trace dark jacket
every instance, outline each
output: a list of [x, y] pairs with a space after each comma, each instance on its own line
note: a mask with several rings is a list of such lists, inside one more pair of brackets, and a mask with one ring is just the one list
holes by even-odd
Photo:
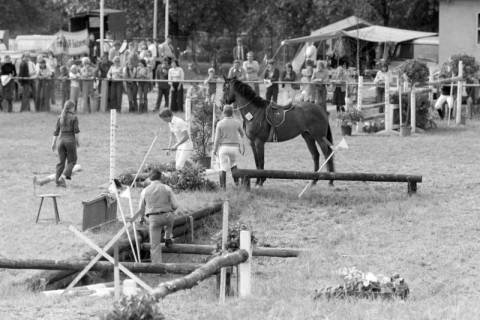
[[[14, 64], [10, 62], [11, 63], [6, 63], [1, 66], [1, 75], [9, 75], [16, 76], [16, 70]], [[27, 66], [27, 74], [28, 72], [28, 64]]]
[[[267, 79], [271, 81], [271, 82], [275, 82], [279, 81], [280, 75], [280, 73], [278, 69], [274, 67], [273, 69], [273, 73], [271, 73], [267, 70], [269, 69], [265, 69], [264, 75], [264, 79], [267, 80]], [[278, 83], [272, 83], [271, 87], [269, 87], [273, 89], [276, 88], [278, 89]]]

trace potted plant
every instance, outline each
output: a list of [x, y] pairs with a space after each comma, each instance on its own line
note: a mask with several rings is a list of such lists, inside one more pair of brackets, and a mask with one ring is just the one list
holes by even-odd
[[212, 140], [213, 132], [213, 112], [214, 104], [206, 101], [199, 101], [194, 105], [192, 105], [191, 137], [194, 147], [194, 153], [193, 160], [200, 164], [206, 168], [210, 168], [211, 160], [211, 149], [213, 144]]
[[352, 126], [356, 124], [361, 121], [362, 121], [362, 117], [361, 112], [355, 109], [354, 109], [344, 112], [340, 113], [337, 117], [340, 121], [342, 135], [346, 136], [344, 135], [350, 136], [352, 132]]

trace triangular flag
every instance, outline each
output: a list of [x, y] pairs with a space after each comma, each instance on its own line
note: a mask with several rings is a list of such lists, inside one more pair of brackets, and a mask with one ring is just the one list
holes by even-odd
[[131, 194], [130, 187], [126, 187], [125, 190], [120, 193], [120, 197], [129, 199], [131, 198]]
[[345, 139], [346, 138], [342, 138], [342, 139], [335, 148], [335, 149], [339, 150], [340, 149], [348, 149], [348, 145]]
[[115, 184], [112, 180], [110, 184], [109, 183], [108, 191], [111, 193], [115, 194], [117, 191], [117, 189]]

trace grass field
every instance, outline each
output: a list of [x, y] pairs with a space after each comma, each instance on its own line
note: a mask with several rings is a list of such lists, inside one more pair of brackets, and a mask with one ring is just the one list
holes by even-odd
[[[231, 180], [227, 194], [207, 193], [182, 193], [177, 196], [185, 206], [227, 197], [231, 200], [233, 220], [250, 224], [261, 244], [306, 248], [310, 253], [297, 259], [253, 258], [254, 281], [252, 297], [244, 300], [230, 299], [225, 306], [219, 305], [214, 294], [214, 279], [207, 280], [194, 289], [170, 295], [160, 303], [168, 319], [475, 319], [480, 311], [480, 281], [479, 208], [480, 174], [477, 169], [480, 162], [480, 123], [474, 120], [464, 127], [448, 128], [442, 122], [437, 130], [409, 137], [355, 136], [347, 139], [350, 149], [339, 153], [335, 158], [337, 171], [422, 174], [424, 180], [415, 196], [408, 197], [406, 184], [339, 182], [332, 188], [322, 181], [299, 200], [296, 196], [306, 182], [268, 180], [263, 188], [248, 193], [233, 189]], [[102, 191], [97, 187], [108, 180], [109, 114], [79, 115], [81, 135], [79, 162], [85, 170], [75, 177], [59, 203], [61, 223], [56, 225], [51, 221], [34, 222], [39, 200], [33, 196], [32, 177], [53, 172], [57, 158], [49, 149], [56, 115], [31, 113], [10, 114], [0, 113], [0, 212], [0, 258], [66, 258], [89, 249], [68, 230], [68, 225], [81, 226], [82, 202], [96, 196]], [[114, 300], [107, 298], [47, 298], [10, 284], [30, 276], [37, 271], [0, 270], [0, 319], [94, 319], [109, 310]], [[411, 289], [411, 297], [406, 301], [336, 301], [312, 300], [313, 289], [341, 283], [336, 270], [347, 266], [355, 266], [361, 270], [387, 274], [398, 272], [405, 278]], [[151, 113], [147, 115], [118, 115], [117, 171], [137, 168], [156, 131], [160, 132], [160, 138], [150, 157], [150, 161], [172, 161], [160, 148], [167, 144], [167, 126]], [[279, 144], [268, 144], [266, 148], [266, 169], [312, 170], [312, 162], [301, 138]], [[86, 233], [99, 242], [115, 232], [114, 227], [102, 233]], [[249, 151], [239, 166], [254, 168], [252, 155]], [[46, 202], [41, 217], [53, 217], [51, 203]], [[340, 141], [339, 128], [334, 127], [334, 140]]]

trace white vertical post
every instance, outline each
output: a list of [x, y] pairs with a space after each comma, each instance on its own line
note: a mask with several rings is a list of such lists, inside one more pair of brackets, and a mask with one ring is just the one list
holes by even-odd
[[246, 250], [249, 254], [248, 260], [240, 264], [238, 268], [239, 272], [239, 297], [248, 297], [251, 293], [251, 256], [252, 252], [251, 243], [251, 235], [249, 231], [243, 230], [240, 233], [240, 249]]
[[110, 165], [109, 180], [111, 183], [115, 177], [115, 168], [116, 146], [116, 109], [111, 109], [113, 110], [110, 110], [110, 158]]
[[[222, 255], [226, 252], [226, 248], [228, 236], [228, 227], [229, 207], [229, 203], [226, 199], [223, 203], [223, 210], [222, 233]], [[222, 268], [220, 274], [220, 288], [219, 299], [221, 304], [225, 303], [226, 291], [226, 274], [227, 270], [226, 268]]]
[[154, 0], [154, 6], [153, 23], [153, 39], [156, 40], [157, 38], [157, 33], [158, 15], [158, 0]]
[[[430, 83], [429, 88], [430, 90], [428, 94], [428, 98], [430, 102], [433, 102], [433, 85], [431, 84]], [[433, 83], [434, 79], [434, 77], [432, 73], [429, 74], [429, 80], [427, 80], [431, 83]]]
[[393, 115], [392, 108], [390, 102], [390, 74], [386, 72], [385, 77], [385, 108], [384, 112], [385, 116], [385, 131], [388, 132], [392, 131]]
[[190, 96], [187, 92], [187, 96], [185, 100], [185, 121], [187, 122], [188, 126], [188, 133], [191, 134], [191, 127], [192, 115], [191, 117], [192, 111], [192, 101]]
[[[461, 123], [462, 103], [462, 91], [463, 93], [462, 87], [463, 83], [463, 79], [459, 79], [457, 83], [457, 99], [456, 108], [457, 106], [455, 120], [456, 125], [458, 125]], [[458, 77], [463, 78], [463, 62], [459, 60], [458, 71]]]
[[99, 49], [101, 58], [102, 57], [104, 53], [104, 0], [100, 0], [100, 51]]
[[415, 133], [416, 129], [416, 101], [415, 84], [413, 84], [411, 88], [410, 104], [411, 128], [411, 132], [414, 133]]
[[[213, 144], [215, 139], [216, 121], [216, 107], [215, 102], [212, 102], [213, 113], [212, 118], [212, 144]], [[211, 163], [211, 168], [216, 170], [218, 166], [217, 165], [217, 158], [213, 156], [214, 151], [212, 148]]]
[[114, 293], [115, 301], [119, 301], [120, 299], [120, 281], [119, 262], [119, 250], [117, 241], [114, 245]]
[[363, 88], [363, 76], [359, 76], [358, 78], [358, 82], [357, 87], [358, 85], [357, 92], [357, 109], [360, 111], [362, 109], [362, 105], [363, 93], [362, 94]]
[[165, 42], [169, 34], [169, 0], [165, 0]]
[[397, 79], [398, 96], [399, 106], [399, 123], [400, 127], [401, 127], [403, 123], [402, 106], [402, 99], [403, 89], [402, 91], [403, 85], [401, 80], [401, 76], [400, 75]]

